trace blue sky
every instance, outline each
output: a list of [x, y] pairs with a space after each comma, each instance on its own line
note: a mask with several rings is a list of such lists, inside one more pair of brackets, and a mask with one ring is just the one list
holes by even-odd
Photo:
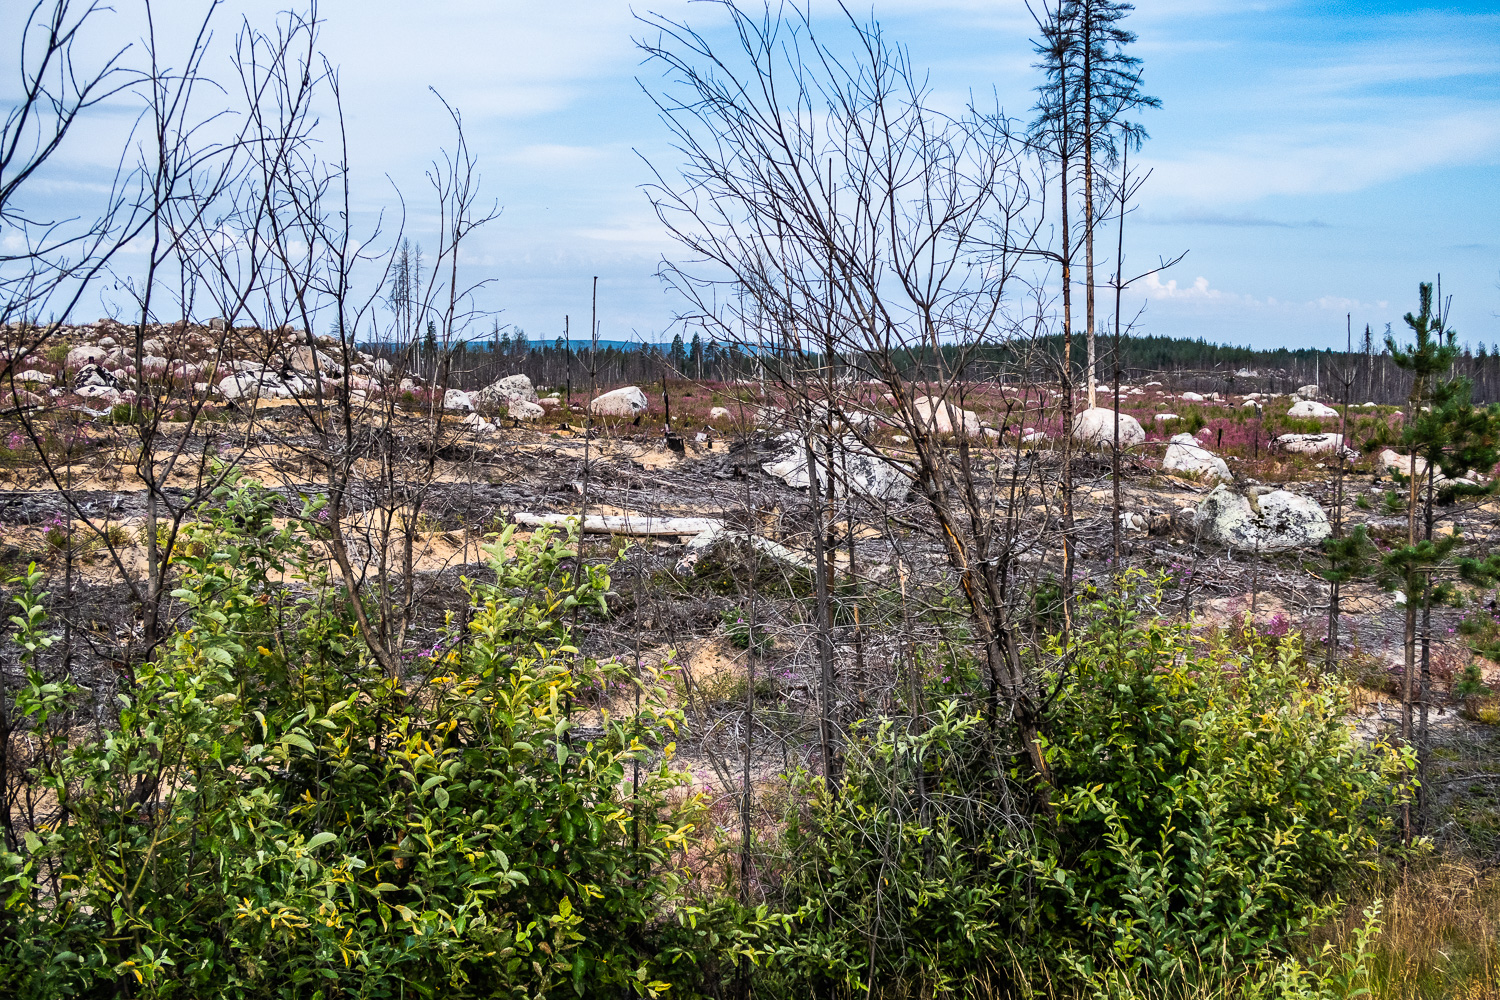
[[[1152, 136], [1141, 158], [1154, 170], [1127, 238], [1129, 258], [1137, 263], [1188, 251], [1183, 263], [1131, 291], [1145, 332], [1261, 346], [1342, 345], [1346, 312], [1379, 331], [1415, 305], [1417, 282], [1441, 274], [1461, 339], [1500, 342], [1500, 13], [1492, 3], [1439, 4], [1142, 0], [1128, 23], [1138, 34], [1147, 90], [1164, 104], [1144, 118]], [[602, 334], [609, 338], [669, 336], [676, 306], [653, 277], [660, 258], [675, 253], [639, 187], [649, 176], [642, 157], [670, 172], [676, 162], [636, 76], [652, 81], [631, 39], [642, 31], [627, 4], [606, 0], [542, 3], [507, 0], [324, 0], [324, 47], [342, 71], [362, 217], [390, 203], [392, 181], [405, 193], [411, 237], [431, 241], [422, 170], [450, 135], [431, 85], [462, 110], [488, 192], [505, 213], [477, 236], [464, 263], [469, 279], [493, 278], [479, 304], [536, 338], [560, 335], [565, 313], [586, 330], [591, 275], [599, 275]], [[1032, 101], [1031, 15], [1015, 0], [893, 0], [867, 7], [930, 73], [939, 100], [958, 107], [969, 93], [996, 93], [1008, 111], [1024, 115]], [[76, 177], [98, 169], [111, 131], [103, 124], [69, 148], [58, 173]], [[218, 14], [220, 50], [241, 15], [263, 24], [281, 4], [229, 0]], [[724, 17], [712, 4], [676, 1], [642, 5], [712, 31]], [[120, 0], [108, 37], [129, 38], [138, 30], [137, 2]], [[200, 5], [174, 0], [157, 6], [181, 26]], [[73, 189], [59, 183], [47, 197], [64, 208]]]

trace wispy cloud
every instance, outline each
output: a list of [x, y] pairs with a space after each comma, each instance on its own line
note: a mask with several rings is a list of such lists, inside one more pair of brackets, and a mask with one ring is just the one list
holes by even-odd
[[1146, 225], [1201, 226], [1297, 229], [1302, 228], [1328, 228], [1328, 224], [1319, 220], [1291, 221], [1277, 219], [1249, 212], [1234, 214], [1218, 213], [1200, 209], [1189, 209], [1176, 212], [1142, 216], [1139, 221]]

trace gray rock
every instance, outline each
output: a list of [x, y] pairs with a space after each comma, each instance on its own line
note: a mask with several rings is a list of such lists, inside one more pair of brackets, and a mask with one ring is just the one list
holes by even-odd
[[[1096, 407], [1082, 410], [1073, 418], [1072, 435], [1075, 440], [1085, 445], [1098, 448], [1112, 447], [1114, 440], [1115, 411], [1107, 408]], [[1119, 441], [1123, 448], [1143, 443], [1147, 437], [1139, 422], [1132, 416], [1121, 413], [1119, 417]]]
[[1202, 538], [1232, 549], [1273, 553], [1309, 548], [1316, 545], [1332, 533], [1326, 513], [1315, 501], [1284, 490], [1275, 490], [1258, 495], [1253, 505], [1251, 499], [1221, 484], [1199, 503], [1195, 516], [1196, 528]]
[[639, 387], [628, 386], [599, 395], [589, 403], [589, 412], [596, 416], [620, 418], [634, 418], [647, 410], [649, 402], [645, 394]]
[[1339, 417], [1339, 412], [1333, 408], [1313, 400], [1304, 400], [1297, 401], [1288, 411], [1288, 416], [1301, 418], [1306, 417], [1311, 417], [1323, 419]]
[[117, 391], [119, 387], [119, 382], [113, 374], [95, 364], [85, 364], [75, 375], [73, 381], [73, 387], [75, 391], [90, 387], [100, 387]]
[[92, 345], [81, 345], [71, 349], [66, 358], [65, 365], [66, 369], [76, 369], [103, 361], [107, 352], [104, 348]]
[[1313, 384], [1301, 386], [1296, 391], [1296, 395], [1303, 400], [1315, 400], [1319, 393], [1319, 386]]
[[921, 396], [914, 399], [913, 406], [918, 422], [927, 429], [938, 434], [947, 434], [954, 433], [961, 427], [967, 436], [976, 437], [981, 433], [980, 421], [974, 410], [962, 410], [954, 404], [943, 399], [926, 396]]
[[[852, 434], [835, 441], [833, 479], [834, 494], [838, 496], [853, 494], [880, 500], [901, 500], [910, 488], [911, 480], [897, 461], [869, 450]], [[806, 490], [810, 485], [807, 445], [797, 432], [787, 432], [771, 440], [778, 448], [776, 457], [762, 464], [763, 471], [780, 479], [790, 487]], [[815, 462], [811, 475], [818, 480], [820, 491], [826, 474], [826, 444], [823, 438], [814, 438], [813, 449]]]
[[507, 411], [509, 416], [516, 420], [532, 421], [542, 418], [546, 413], [546, 409], [538, 403], [520, 399], [514, 399], [508, 404]]
[[1199, 475], [1203, 478], [1229, 482], [1232, 478], [1229, 468], [1222, 458], [1214, 455], [1201, 445], [1192, 435], [1181, 433], [1172, 438], [1163, 460], [1163, 469]]
[[472, 394], [475, 404], [486, 409], [497, 409], [508, 408], [512, 403], [522, 402], [534, 404], [538, 402], [538, 396], [529, 378], [524, 374], [504, 377]]
[[[1283, 452], [1305, 454], [1318, 454], [1336, 452], [1342, 447], [1344, 442], [1341, 434], [1331, 432], [1320, 434], [1287, 434], [1279, 436], [1273, 442], [1275, 447]], [[1357, 458], [1357, 454], [1345, 448], [1346, 455], [1352, 458]]]

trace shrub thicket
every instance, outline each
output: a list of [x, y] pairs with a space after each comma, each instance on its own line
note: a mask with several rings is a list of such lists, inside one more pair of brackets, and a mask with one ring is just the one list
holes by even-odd
[[[935, 710], [857, 723], [844, 744], [841, 788], [795, 773], [787, 823], [765, 837], [764, 905], [742, 911], [726, 887], [691, 888], [684, 875], [699, 807], [671, 762], [678, 718], [662, 686], [580, 655], [566, 626], [575, 609], [606, 614], [607, 566], [572, 574], [576, 537], [502, 534], [488, 550], [494, 583], [469, 582], [470, 609], [396, 678], [383, 673], [361, 641], [347, 594], [322, 577], [309, 543], [272, 519], [274, 496], [242, 483], [182, 537], [179, 590], [190, 619], [153, 663], [139, 670], [93, 737], [77, 724], [94, 706], [87, 692], [45, 677], [34, 662], [48, 641], [38, 573], [22, 579], [14, 621], [28, 671], [15, 708], [33, 734], [36, 794], [56, 800], [55, 822], [36, 825], [5, 863], [0, 992], [21, 997], [519, 997], [713, 994], [750, 969], [761, 997], [1184, 993], [1210, 982], [1255, 995], [1313, 996], [1353, 987], [1362, 955], [1332, 956], [1308, 966], [1289, 956], [1301, 937], [1333, 911], [1329, 890], [1356, 868], [1372, 864], [1405, 756], [1358, 744], [1344, 722], [1344, 689], [1308, 669], [1294, 635], [1270, 641], [1248, 632], [1202, 638], [1153, 614], [1150, 597], [1127, 589], [1087, 609], [1069, 650], [1050, 650], [1047, 788], [1025, 786], [1004, 726], [950, 687], [931, 689]], [[573, 730], [568, 706], [577, 691], [638, 683], [643, 709], [582, 741]]]

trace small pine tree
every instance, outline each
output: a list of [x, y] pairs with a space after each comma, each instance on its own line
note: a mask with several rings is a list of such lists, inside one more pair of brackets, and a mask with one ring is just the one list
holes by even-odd
[[[1416, 339], [1403, 349], [1388, 332], [1386, 345], [1396, 366], [1413, 373], [1413, 383], [1400, 441], [1410, 460], [1410, 476], [1396, 475], [1407, 488], [1408, 540], [1384, 555], [1375, 574], [1384, 588], [1402, 594], [1406, 607], [1402, 693], [1402, 739], [1412, 741], [1412, 705], [1420, 703], [1419, 769], [1425, 769], [1428, 667], [1427, 628], [1418, 629], [1418, 616], [1426, 624], [1432, 607], [1453, 603], [1458, 597], [1456, 579], [1482, 588], [1500, 582], [1500, 551], [1477, 557], [1464, 555], [1464, 538], [1457, 528], [1446, 536], [1433, 538], [1433, 502], [1492, 495], [1500, 483], [1457, 482], [1469, 469], [1490, 470], [1500, 458], [1500, 404], [1481, 409], [1472, 403], [1472, 385], [1466, 377], [1450, 373], [1460, 351], [1453, 331], [1447, 328], [1440, 303], [1434, 305], [1432, 284], [1419, 285], [1420, 312], [1403, 317]], [[1419, 633], [1423, 647], [1421, 689], [1416, 688]], [[1446, 479], [1439, 493], [1437, 473], [1440, 469]], [[1412, 821], [1408, 811], [1405, 833], [1412, 835]]]

